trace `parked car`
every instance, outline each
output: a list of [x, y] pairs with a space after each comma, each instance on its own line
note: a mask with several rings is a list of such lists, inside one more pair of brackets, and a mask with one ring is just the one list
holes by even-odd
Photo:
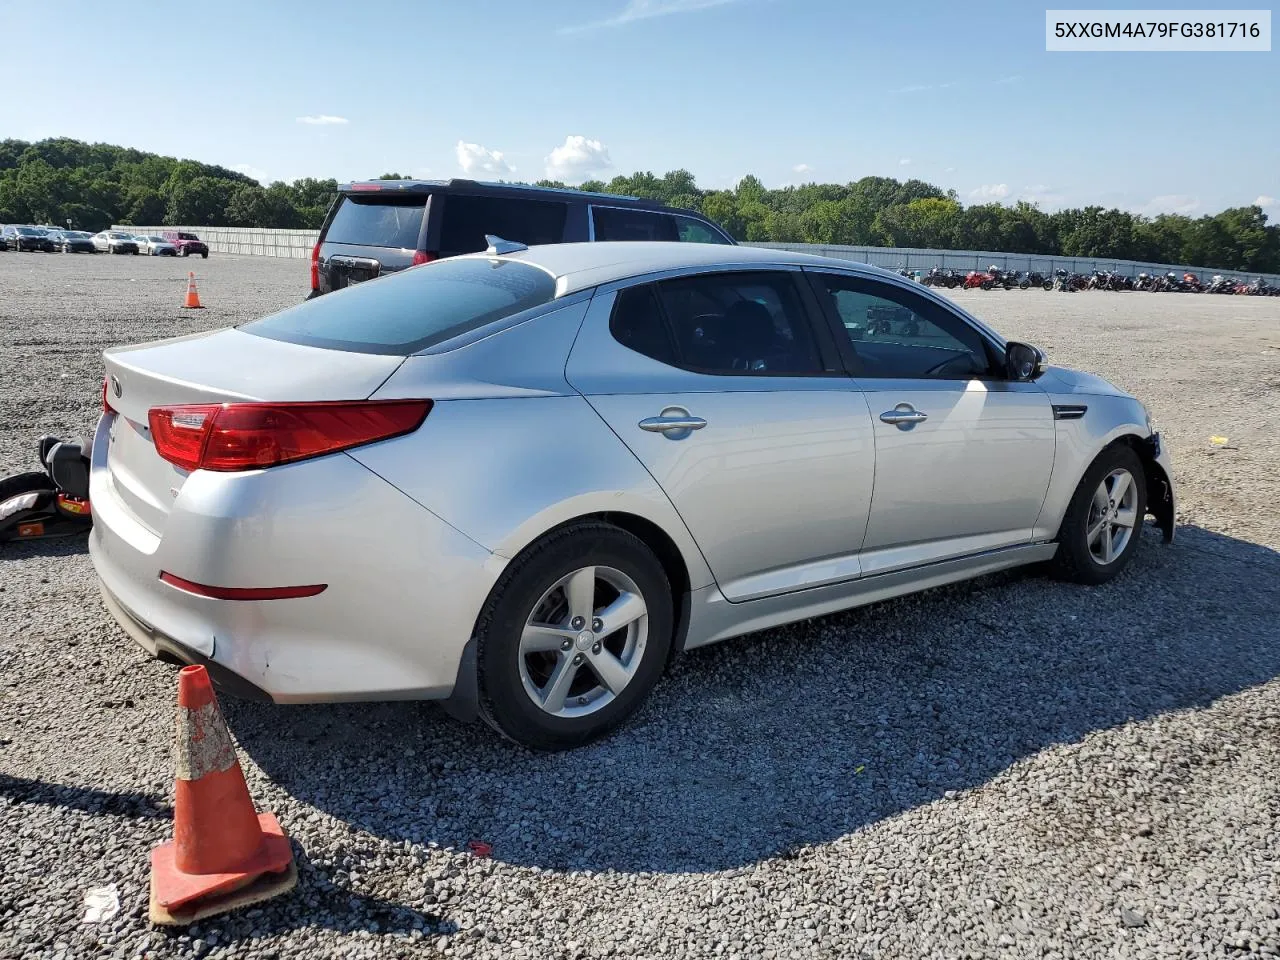
[[119, 231], [106, 230], [94, 235], [93, 239], [96, 250], [116, 254], [138, 254], [138, 243], [133, 235]]
[[82, 231], [63, 231], [61, 239], [61, 248], [64, 253], [82, 252], [95, 253], [96, 249], [93, 235]]
[[195, 254], [207, 259], [209, 252], [208, 245], [194, 233], [175, 231], [162, 231], [162, 238], [174, 246], [181, 255], [185, 257]]
[[700, 214], [633, 197], [453, 179], [446, 181], [374, 181], [343, 185], [325, 221], [312, 254], [310, 298], [424, 262], [485, 250], [487, 234], [530, 245], [579, 241], [648, 240], [681, 241], [731, 245], [735, 242], [726, 232]]
[[61, 252], [62, 246], [62, 237], [63, 231], [57, 228], [49, 227], [46, 226], [38, 228], [44, 231], [50, 242], [51, 248], [46, 252]]
[[152, 235], [138, 237], [139, 245], [139, 252], [145, 254], [153, 256], [178, 256], [178, 249], [174, 244], [161, 236]]
[[37, 227], [25, 225], [9, 225], [4, 228], [3, 235], [7, 242], [8, 248], [17, 251], [39, 251], [52, 252], [54, 248], [51, 240], [44, 230]]
[[[1022, 564], [1045, 563], [1061, 577], [1088, 585], [1109, 582], [1133, 559], [1147, 512], [1173, 538], [1175, 509], [1170, 460], [1141, 402], [1097, 377], [1047, 365], [1037, 348], [1006, 340], [941, 294], [869, 265], [760, 248], [668, 243], [521, 245], [493, 238], [485, 253], [448, 259], [303, 303], [235, 328], [105, 351], [104, 411], [92, 447], [92, 557], [111, 613], [152, 654], [207, 666], [228, 688], [279, 702], [441, 697], [458, 716], [479, 714], [506, 736], [535, 748], [570, 748], [605, 733], [634, 712], [679, 650]], [[916, 332], [868, 333], [866, 319], [881, 308], [912, 313]]]

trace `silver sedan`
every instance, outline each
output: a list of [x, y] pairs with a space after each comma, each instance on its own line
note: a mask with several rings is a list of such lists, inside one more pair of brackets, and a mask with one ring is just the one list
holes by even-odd
[[1007, 340], [932, 290], [867, 265], [756, 248], [652, 243], [590, 243], [526, 248], [493, 237], [488, 252], [434, 262], [316, 299], [233, 329], [105, 351], [104, 410], [92, 448], [93, 556], [107, 606], [136, 641], [158, 657], [208, 665], [224, 687], [279, 702], [408, 698], [441, 699], [456, 716], [481, 716], [505, 736], [537, 748], [564, 749], [601, 736], [635, 711], [679, 651], [766, 628], [1032, 562], [1076, 583], [1105, 584], [1131, 562], [1147, 514], [1173, 538], [1174, 494], [1170, 462], [1141, 402], [1095, 376], [1047, 365], [1037, 348]]

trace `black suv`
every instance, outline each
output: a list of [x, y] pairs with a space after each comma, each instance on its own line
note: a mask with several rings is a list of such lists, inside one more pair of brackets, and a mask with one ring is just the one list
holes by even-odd
[[310, 298], [424, 262], [487, 249], [486, 234], [528, 245], [588, 241], [649, 240], [735, 244], [721, 227], [695, 212], [667, 207], [654, 200], [570, 190], [451, 179], [447, 181], [372, 181], [343, 185], [327, 216], [312, 254]]

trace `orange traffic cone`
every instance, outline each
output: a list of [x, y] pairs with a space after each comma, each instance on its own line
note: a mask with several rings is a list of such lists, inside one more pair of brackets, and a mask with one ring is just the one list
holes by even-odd
[[200, 301], [193, 272], [189, 272], [188, 277], [188, 286], [183, 309], [202, 309], [203, 307]]
[[174, 744], [176, 771], [174, 815], [175, 841], [155, 847], [151, 852], [150, 919], [154, 924], [185, 924], [287, 892], [297, 884], [297, 872], [290, 844], [272, 813], [256, 814], [229, 732], [221, 715], [207, 670], [202, 666], [185, 666], [179, 673], [177, 721]]

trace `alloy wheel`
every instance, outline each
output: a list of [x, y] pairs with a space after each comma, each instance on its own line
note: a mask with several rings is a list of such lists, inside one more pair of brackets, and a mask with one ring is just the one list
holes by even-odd
[[1124, 468], [1118, 468], [1107, 475], [1096, 489], [1091, 502], [1086, 527], [1086, 541], [1093, 559], [1102, 566], [1110, 565], [1125, 552], [1137, 526], [1137, 489], [1132, 474]]
[[643, 659], [648, 633], [648, 609], [641, 591], [632, 579], [615, 568], [604, 566], [581, 567], [556, 581], [540, 598], [523, 627], [518, 650], [520, 678], [527, 696], [543, 711], [556, 717], [581, 717], [595, 712], [610, 704], [632, 680]]

